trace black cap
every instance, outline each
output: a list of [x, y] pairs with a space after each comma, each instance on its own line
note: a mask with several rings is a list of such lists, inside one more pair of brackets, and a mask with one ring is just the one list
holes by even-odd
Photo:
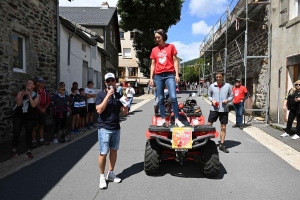
[[241, 79], [236, 79], [236, 82], [241, 82]]

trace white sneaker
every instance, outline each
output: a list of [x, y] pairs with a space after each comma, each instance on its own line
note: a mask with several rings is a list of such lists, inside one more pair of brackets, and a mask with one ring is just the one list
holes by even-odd
[[58, 140], [56, 138], [54, 139], [53, 140], [54, 145], [55, 144], [59, 144]]
[[121, 181], [121, 179], [116, 176], [113, 172], [114, 171], [110, 171], [107, 173], [106, 180], [117, 183], [120, 183]]
[[106, 189], [107, 188], [107, 184], [106, 181], [105, 176], [101, 177], [100, 175], [100, 179], [99, 188], [102, 189]]
[[161, 126], [165, 125], [165, 120], [161, 120], [161, 121], [157, 123], [157, 126]]
[[181, 121], [177, 120], [175, 120], [175, 127], [177, 125], [179, 127], [184, 127], [185, 126]]
[[289, 134], [285, 132], [286, 133], [284, 133], [281, 135], [279, 136], [284, 137], [288, 137], [289, 135]]
[[296, 140], [294, 139], [299, 139], [300, 138], [296, 133], [292, 138], [292, 139]]

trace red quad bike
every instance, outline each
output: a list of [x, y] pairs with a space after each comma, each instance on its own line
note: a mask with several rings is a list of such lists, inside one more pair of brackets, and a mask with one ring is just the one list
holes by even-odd
[[218, 175], [220, 170], [219, 154], [215, 142], [210, 139], [218, 137], [218, 133], [213, 126], [205, 125], [204, 126], [205, 120], [200, 108], [194, 99], [188, 99], [191, 97], [191, 93], [184, 103], [179, 103], [179, 120], [186, 125], [181, 128], [174, 126], [174, 118], [171, 109], [171, 102], [165, 103], [166, 109], [166, 126], [159, 127], [155, 125], [162, 119], [159, 113], [155, 114], [152, 119], [152, 123], [146, 132], [147, 141], [146, 143], [144, 161], [144, 170], [147, 175], [153, 175], [158, 173], [160, 169], [161, 161], [168, 160], [175, 160], [181, 164], [189, 160], [203, 163], [200, 170], [206, 177], [213, 177]]

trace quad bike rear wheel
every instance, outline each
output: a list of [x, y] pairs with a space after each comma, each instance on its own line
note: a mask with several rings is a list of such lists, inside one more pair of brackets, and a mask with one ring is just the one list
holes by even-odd
[[210, 140], [209, 140], [207, 144], [203, 147], [203, 158], [202, 171], [203, 175], [207, 176], [208, 177], [213, 177], [218, 175], [220, 170], [220, 164], [218, 150], [216, 145], [214, 141]]
[[144, 170], [147, 175], [156, 174], [159, 172], [160, 166], [160, 150], [159, 146], [156, 142], [155, 140], [147, 140], [145, 149], [144, 166]]

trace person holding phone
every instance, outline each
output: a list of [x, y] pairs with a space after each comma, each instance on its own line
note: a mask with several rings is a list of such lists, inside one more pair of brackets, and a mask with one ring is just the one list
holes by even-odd
[[31, 152], [32, 144], [32, 132], [36, 124], [37, 108], [40, 100], [38, 95], [35, 90], [36, 86], [36, 82], [32, 79], [28, 79], [26, 84], [25, 89], [19, 92], [16, 98], [16, 106], [14, 115], [13, 120], [13, 130], [12, 149], [10, 159], [12, 159], [18, 156], [17, 148], [19, 143], [20, 134], [23, 126], [25, 127], [26, 145], [27, 149], [26, 158], [30, 159], [34, 158]]

